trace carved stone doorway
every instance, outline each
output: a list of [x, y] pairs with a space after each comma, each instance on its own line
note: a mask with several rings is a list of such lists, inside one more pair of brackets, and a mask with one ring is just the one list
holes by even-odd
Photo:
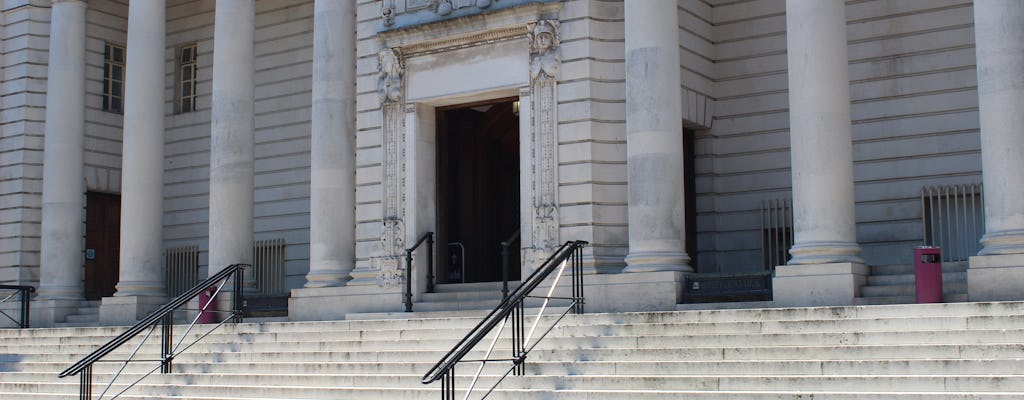
[[[437, 198], [439, 267], [437, 280], [441, 283], [493, 282], [502, 280], [501, 242], [507, 239], [520, 228], [520, 164], [519, 121], [514, 105], [516, 98], [437, 108]], [[518, 280], [520, 275], [520, 245], [517, 239], [510, 247], [509, 280]]]

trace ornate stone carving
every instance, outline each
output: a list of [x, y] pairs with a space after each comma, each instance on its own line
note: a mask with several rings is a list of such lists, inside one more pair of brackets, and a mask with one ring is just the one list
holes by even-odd
[[481, 9], [488, 8], [495, 0], [431, 0], [432, 9], [437, 15], [446, 16], [459, 9], [469, 7], [475, 7]]
[[556, 77], [560, 64], [560, 45], [559, 20], [541, 20], [534, 23], [529, 24], [527, 36], [530, 44], [530, 66], [531, 80], [535, 80], [545, 75], [551, 78]]
[[378, 273], [376, 276], [376, 285], [383, 288], [393, 288], [400, 287], [404, 281], [404, 270], [401, 261], [401, 257], [382, 257], [374, 259]]
[[533, 194], [533, 246], [540, 254], [559, 245], [559, 227], [557, 189], [557, 156], [556, 78], [560, 63], [560, 48], [559, 21], [542, 20], [528, 25], [528, 37], [530, 45], [531, 96], [533, 124], [533, 163], [532, 168]]
[[378, 54], [378, 93], [381, 103], [396, 102], [400, 102], [402, 98], [402, 87], [404, 71], [404, 67], [399, 50], [389, 48], [381, 50]]
[[385, 255], [392, 256], [400, 255], [404, 250], [404, 223], [403, 219], [405, 204], [404, 180], [405, 176], [404, 137], [404, 119], [403, 107], [398, 103], [385, 103], [382, 108], [383, 116], [383, 143], [382, 212], [383, 229], [381, 238]]
[[396, 6], [394, 0], [383, 0], [381, 6], [381, 16], [383, 20], [383, 24], [386, 26], [390, 26], [394, 24], [395, 20], [395, 16], [397, 12]]

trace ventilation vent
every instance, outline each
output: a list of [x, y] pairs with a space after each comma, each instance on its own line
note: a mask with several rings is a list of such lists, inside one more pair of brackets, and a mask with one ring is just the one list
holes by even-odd
[[199, 252], [198, 245], [185, 246], [165, 249], [165, 265], [167, 289], [168, 296], [172, 298], [176, 297], [197, 284], [198, 284]]
[[793, 234], [793, 226], [792, 203], [791, 199], [770, 199], [761, 201], [762, 260], [764, 270], [771, 271], [777, 266], [785, 264], [791, 258], [788, 251], [792, 246], [794, 241]]
[[983, 189], [981, 184], [966, 184], [962, 185], [931, 186], [923, 188], [921, 194], [923, 235], [925, 245], [942, 247], [943, 261], [966, 261], [968, 257], [978, 254], [980, 238], [985, 231], [985, 225]]
[[285, 241], [282, 237], [278, 239], [258, 240], [253, 243], [253, 271], [256, 282], [256, 291], [253, 296], [272, 297], [286, 295], [284, 281]]

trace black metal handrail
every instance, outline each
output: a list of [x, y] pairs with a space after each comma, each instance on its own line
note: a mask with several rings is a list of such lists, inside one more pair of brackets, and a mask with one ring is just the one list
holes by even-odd
[[[159, 361], [160, 365], [147, 373], [111, 398], [116, 398], [158, 369], [163, 373], [171, 372], [173, 359], [229, 320], [236, 323], [241, 321], [244, 314], [243, 283], [243, 270], [250, 264], [233, 264], [211, 276], [151, 313], [130, 328], [58, 374], [59, 379], [78, 374], [80, 378], [80, 400], [92, 400], [92, 366], [103, 358], [122, 345], [147, 330], [145, 337], [132, 354], [126, 360], [111, 360], [124, 363], [108, 384], [106, 389], [98, 395], [100, 400], [131, 361]], [[226, 311], [229, 315], [218, 323], [211, 329], [181, 349], [183, 340], [196, 324], [204, 313], [221, 312], [220, 310], [206, 310], [212, 305], [216, 307], [215, 299], [223, 287], [233, 277], [233, 285], [231, 310]], [[205, 304], [200, 304], [200, 309], [190, 311], [199, 311], [181, 337], [176, 347], [173, 341], [173, 312], [212, 287], [217, 287]], [[161, 329], [161, 352], [159, 360], [132, 360], [159, 324]]]
[[18, 319], [12, 317], [2, 310], [0, 310], [0, 314], [14, 322], [21, 328], [30, 328], [30, 295], [36, 291], [35, 287], [20, 285], [0, 285], [0, 290], [13, 290], [15, 291], [0, 300], [0, 305], [18, 295], [20, 302], [20, 315]]
[[405, 308], [405, 312], [413, 312], [412, 293], [412, 270], [413, 252], [425, 241], [427, 242], [428, 258], [428, 265], [427, 270], [428, 274], [427, 281], [427, 293], [433, 293], [433, 268], [434, 262], [433, 251], [434, 245], [433, 232], [427, 232], [410, 248], [405, 250], [406, 263], [405, 290], [404, 298]]
[[[486, 356], [479, 360], [470, 360], [481, 363], [480, 369], [467, 391], [467, 398], [472, 391], [485, 364], [492, 361], [511, 361], [511, 366], [491, 387], [482, 397], [488, 396], [509, 373], [520, 375], [525, 372], [524, 364], [528, 354], [569, 312], [583, 314], [582, 248], [588, 243], [584, 241], [568, 241], [559, 248], [517, 288], [480, 322], [426, 373], [420, 381], [424, 384], [442, 380], [442, 400], [454, 399], [455, 387], [454, 373], [456, 364], [464, 362], [463, 358], [500, 324], [502, 330], [510, 319], [512, 326], [512, 358], [489, 359], [490, 352], [500, 335], [495, 335]], [[540, 319], [551, 299], [563, 299], [571, 301], [569, 307], [559, 315], [549, 328], [531, 343]], [[524, 302], [527, 298], [543, 298], [544, 302], [530, 332], [525, 333]], [[566, 266], [570, 261], [572, 266], [572, 297], [553, 297], [552, 295]], [[540, 297], [529, 295], [554, 273], [556, 273], [547, 296]]]
[[520, 236], [520, 229], [518, 229], [507, 239], [501, 242], [502, 270], [502, 276], [503, 280], [502, 289], [502, 298], [508, 298], [509, 290], [508, 284], [509, 280], [509, 267], [510, 247]]

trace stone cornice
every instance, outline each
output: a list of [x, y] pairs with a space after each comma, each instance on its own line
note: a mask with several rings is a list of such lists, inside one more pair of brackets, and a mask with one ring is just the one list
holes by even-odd
[[448, 20], [378, 33], [377, 37], [383, 48], [399, 48], [405, 57], [492, 42], [525, 36], [528, 30], [527, 24], [545, 18], [556, 18], [562, 7], [562, 3], [534, 3], [485, 14], [476, 14]]
[[494, 42], [502, 40], [524, 36], [528, 31], [527, 24], [521, 24], [486, 31], [455, 35], [427, 41], [415, 43], [401, 47], [402, 54], [408, 56], [412, 56], [472, 46], [478, 44]]

